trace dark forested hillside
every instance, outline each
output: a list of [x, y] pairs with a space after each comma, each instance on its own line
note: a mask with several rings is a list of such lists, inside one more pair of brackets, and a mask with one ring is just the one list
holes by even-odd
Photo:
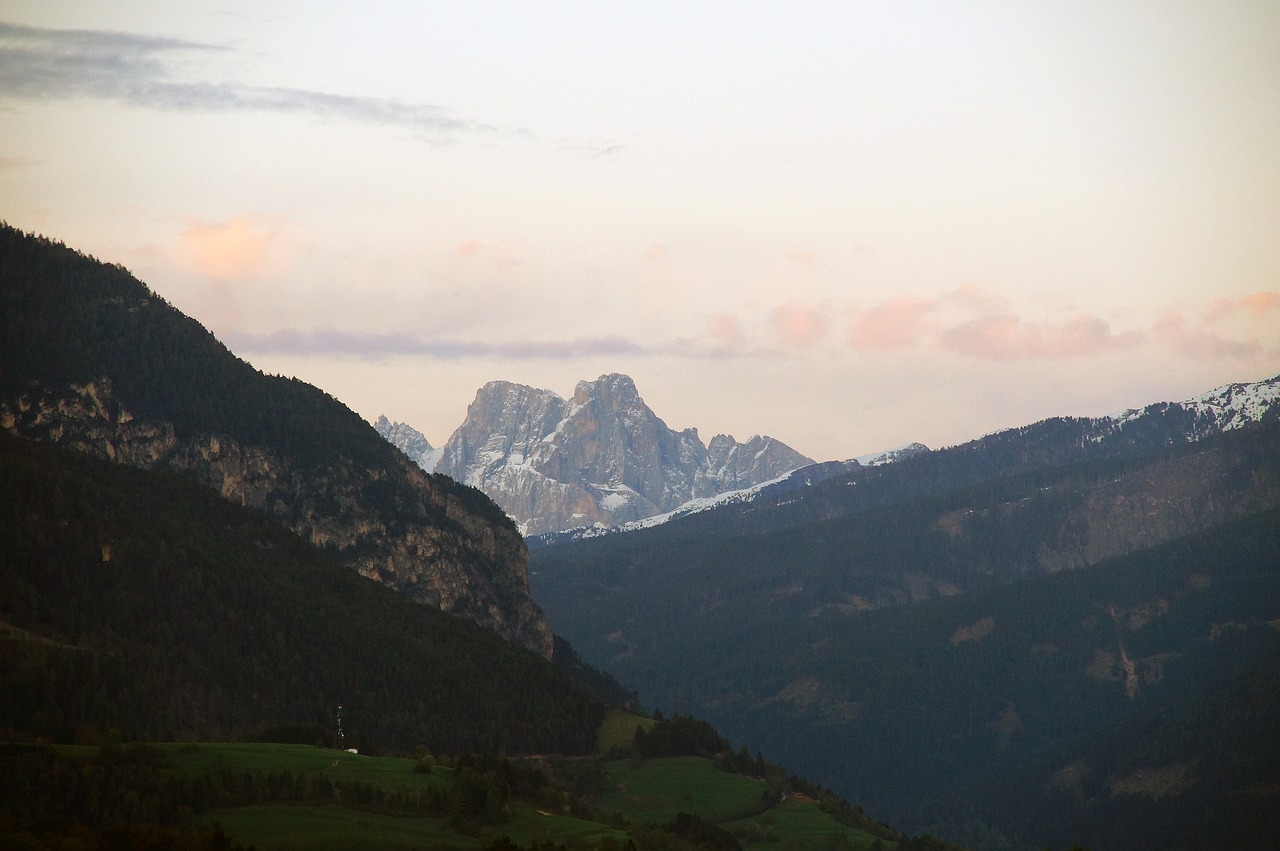
[[[1274, 422], [1134, 458], [1114, 458], [1025, 473], [789, 529], [692, 539], [660, 529], [535, 550], [531, 565], [536, 596], [583, 655], [637, 688], [642, 700], [706, 717], [731, 738], [745, 741], [896, 822], [979, 847], [1068, 845], [1092, 835], [1091, 847], [1177, 847], [1152, 818], [1165, 807], [1223, 820], [1277, 801], [1250, 797], [1253, 786], [1280, 783], [1274, 742], [1260, 735], [1255, 750], [1229, 738], [1228, 730], [1270, 730], [1274, 700], [1245, 702], [1227, 724], [1211, 710], [1242, 690], [1230, 677], [1275, 684], [1265, 667], [1280, 649], [1280, 431]], [[1109, 842], [1105, 819], [1118, 818], [1121, 795], [1150, 843]], [[1077, 805], [1033, 793], [1066, 782]], [[1151, 718], [1151, 742], [1122, 723], [1130, 718]], [[1150, 776], [1173, 778], [1171, 787], [1143, 783]], [[1211, 760], [1209, 742], [1228, 743]]]
[[59, 741], [129, 738], [236, 737], [292, 729], [291, 737], [334, 740], [338, 705], [353, 745], [406, 750], [423, 743], [435, 751], [583, 752], [593, 748], [603, 705], [550, 663], [461, 618], [422, 606], [324, 557], [288, 531], [178, 475], [121, 467], [66, 450], [0, 435], [0, 580], [4, 588], [0, 601], [0, 738], [43, 736]]
[[363, 575], [378, 579], [419, 601], [466, 616], [548, 657], [552, 654], [552, 633], [543, 615], [528, 597], [525, 547], [513, 523], [483, 494], [443, 476], [428, 476], [378, 436], [374, 428], [332, 397], [298, 380], [264, 375], [231, 353], [195, 320], [181, 314], [121, 267], [99, 262], [60, 244], [0, 225], [0, 429], [31, 439], [53, 442], [128, 465], [179, 472], [216, 490], [225, 497], [265, 513]]

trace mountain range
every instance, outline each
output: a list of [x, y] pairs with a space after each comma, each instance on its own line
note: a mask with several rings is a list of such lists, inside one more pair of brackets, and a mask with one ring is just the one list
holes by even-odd
[[[938, 450], [913, 445], [874, 457], [812, 463], [767, 438], [701, 440], [665, 427], [621, 374], [581, 383], [571, 399], [499, 382], [478, 394], [442, 475], [449, 447], [391, 446], [414, 435], [386, 421], [378, 430], [315, 386], [259, 373], [121, 268], [3, 225], [0, 229], [0, 486], [0, 677], [2, 738], [112, 743], [129, 737], [327, 739], [339, 703], [360, 746], [586, 755], [611, 746], [614, 761], [562, 760], [566, 789], [546, 799], [561, 807], [585, 787], [614, 787], [620, 809], [644, 810], [639, 783], [651, 758], [685, 755], [745, 777], [751, 798], [707, 818], [736, 825], [743, 843], [711, 824], [678, 818], [665, 837], [634, 827], [642, 845], [769, 848], [769, 823], [808, 801], [830, 848], [892, 840], [902, 848], [942, 848], [936, 840], [883, 830], [828, 793], [765, 762], [764, 753], [909, 829], [982, 849], [1086, 846], [1097, 849], [1272, 848], [1280, 821], [1280, 377], [1098, 418], [1058, 417]], [[475, 486], [488, 472], [591, 501], [567, 516], [610, 533], [532, 536]], [[0, 797], [0, 833], [23, 839], [62, 800], [53, 786]], [[452, 772], [460, 791], [470, 779], [479, 809], [501, 819], [499, 758], [486, 756], [494, 770]], [[39, 747], [6, 745], [6, 768], [57, 781], [57, 765], [32, 773]], [[668, 723], [607, 708], [638, 702], [676, 713]], [[125, 777], [106, 761], [75, 767], [74, 777]], [[700, 717], [744, 745], [736, 754]], [[449, 841], [476, 848], [481, 842], [456, 831]], [[255, 801], [247, 774], [236, 800]]]
[[1280, 377], [1098, 418], [1056, 418], [876, 466], [827, 467], [833, 475], [784, 493], [768, 492], [645, 528], [530, 547], [534, 596], [584, 657], [628, 683], [645, 702], [693, 713], [903, 825], [983, 849], [1081, 845], [1096, 848], [1172, 848], [1240, 832], [1240, 847], [1261, 847], [1280, 782], [1280, 407]]
[[[242, 848], [209, 822], [210, 811], [269, 848], [287, 834], [290, 847], [334, 847], [334, 843], [404, 848], [412, 842], [400, 828], [412, 821], [413, 846], [517, 849], [510, 835], [535, 847], [616, 847], [726, 848], [819, 837], [849, 848], [882, 841], [929, 849], [874, 821], [829, 792], [731, 746], [704, 722], [684, 715], [667, 720], [630, 714], [635, 699], [611, 677], [583, 663], [529, 599], [524, 544], [508, 516], [477, 489], [420, 469], [341, 403], [302, 381], [262, 375], [126, 272], [55, 242], [0, 225], [0, 489], [0, 740], [0, 846]], [[644, 783], [683, 790], [641, 802], [626, 787]], [[244, 748], [244, 741], [297, 742], [304, 748]], [[366, 753], [417, 753], [416, 760], [367, 760]], [[358, 746], [359, 756], [317, 747]]]
[[719, 433], [704, 445], [696, 429], [672, 430], [645, 404], [630, 376], [609, 373], [593, 381], [579, 382], [570, 400], [550, 391], [502, 381], [489, 382], [479, 390], [462, 424], [442, 447], [434, 449], [418, 431], [380, 416], [374, 428], [427, 471], [442, 473], [483, 491], [508, 513], [526, 536], [584, 526], [610, 527], [668, 512], [688, 502], [756, 485], [814, 462], [774, 438], [756, 436], [743, 443]]

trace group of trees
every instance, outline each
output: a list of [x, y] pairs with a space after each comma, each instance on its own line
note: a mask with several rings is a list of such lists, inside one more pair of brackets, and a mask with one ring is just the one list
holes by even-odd
[[334, 730], [336, 707], [342, 704], [352, 745], [402, 751], [424, 742], [435, 752], [589, 752], [603, 713], [603, 702], [573, 682], [567, 672], [467, 621], [411, 601], [316, 553], [290, 532], [178, 476], [134, 470], [0, 433], [0, 486], [9, 497], [0, 506], [0, 571], [7, 586], [0, 613], [10, 632], [0, 643], [0, 726], [9, 736], [71, 741], [81, 727], [130, 739], [235, 738], [284, 724]]
[[[977, 843], [1015, 831], [1028, 841], [1070, 846], [1110, 819], [1108, 779], [1150, 766], [1195, 765], [1191, 787], [1154, 808], [1181, 806], [1186, 813], [1243, 812], [1255, 799], [1245, 790], [1279, 780], [1274, 735], [1255, 736], [1253, 745], [1229, 738], [1230, 730], [1275, 730], [1265, 701], [1217, 702], [1223, 723], [1208, 724], [1215, 712], [1178, 710], [1183, 720], [1154, 739], [1137, 728], [1109, 728], [1149, 706], [1159, 716], [1184, 697], [1207, 707], [1227, 675], [1266, 674], [1280, 635], [1267, 625], [1280, 611], [1280, 517], [1272, 507], [1280, 474], [1280, 424], [1270, 422], [1141, 458], [1113, 458], [1026, 473], [786, 530], [702, 538], [677, 525], [532, 551], [535, 596], [585, 656], [610, 668], [652, 704], [685, 707], [737, 741], [748, 741], [807, 776], [819, 778], [896, 823]], [[1069, 806], [1032, 795], [1074, 760], [1060, 748], [1097, 735], [1112, 744], [1087, 753], [1093, 785]], [[1100, 537], [1133, 533], [1134, 552], [1083, 568], [1044, 575], [1035, 568], [1043, 554], [1106, 544]], [[1162, 531], [1164, 500], [1187, 511], [1218, 512], [1207, 529], [1151, 547], [1141, 541]], [[1081, 517], [1117, 494], [1127, 514], [1102, 512], [1093, 540], [1063, 518]], [[1032, 755], [1046, 755], [1035, 775], [1017, 773]], [[948, 582], [967, 593], [944, 597], [933, 584]], [[1169, 835], [1149, 826], [1153, 848]]]

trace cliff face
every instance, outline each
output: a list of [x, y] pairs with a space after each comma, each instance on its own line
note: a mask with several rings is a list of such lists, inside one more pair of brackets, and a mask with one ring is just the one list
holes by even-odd
[[108, 378], [73, 386], [68, 393], [39, 392], [0, 402], [0, 427], [23, 438], [52, 442], [127, 465], [156, 470], [169, 470], [197, 480], [234, 502], [263, 511], [321, 549], [366, 576], [390, 585], [416, 600], [467, 617], [549, 658], [553, 636], [543, 613], [529, 598], [526, 548], [511, 523], [494, 523], [492, 517], [475, 513], [455, 484], [427, 474], [406, 460], [375, 468], [364, 467], [341, 455], [302, 473], [291, 459], [263, 446], [247, 446], [227, 436], [207, 433], [180, 439], [171, 424], [137, 417], [119, 401]]
[[[571, 400], [549, 391], [497, 380], [482, 387], [468, 410], [466, 419], [445, 445], [433, 469], [486, 492], [530, 535], [590, 525], [613, 526], [671, 511], [685, 502], [764, 482], [813, 461], [772, 438], [755, 436], [743, 444], [726, 435], [717, 435], [705, 446], [694, 429], [673, 431], [643, 402], [629, 376], [614, 374], [579, 383]], [[389, 425], [379, 431], [393, 440]]]

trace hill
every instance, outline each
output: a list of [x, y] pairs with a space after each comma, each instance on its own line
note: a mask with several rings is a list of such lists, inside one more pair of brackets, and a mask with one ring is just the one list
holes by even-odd
[[[1224, 728], [1264, 730], [1272, 710], [1255, 702], [1205, 740], [1185, 732], [1165, 762], [1151, 758], [1127, 721], [1146, 712], [1208, 721], [1233, 685], [1218, 682], [1228, 671], [1266, 683], [1280, 609], [1280, 424], [1264, 422], [1194, 442], [1165, 440], [1073, 463], [1031, 465], [1029, 458], [1061, 455], [1044, 445], [1023, 448], [1006, 435], [1004, 456], [985, 446], [964, 475], [965, 458], [933, 453], [817, 485], [778, 510], [787, 522], [771, 523], [770, 509], [711, 512], [655, 528], [532, 551], [534, 593], [581, 653], [634, 686], [643, 700], [706, 717], [732, 738], [745, 741], [904, 826], [984, 848], [1071, 844], [1091, 835], [1097, 847], [1173, 847], [1171, 833], [1136, 815], [1149, 844], [1117, 843], [1106, 802], [1135, 788], [1130, 814], [1151, 812], [1149, 789], [1123, 780], [1142, 771], [1190, 766], [1178, 793], [1158, 807], [1180, 808], [1187, 819], [1225, 811], [1223, 801], [1280, 779], [1280, 765], [1268, 751], [1229, 750], [1213, 758], [1208, 741], [1226, 741]], [[1073, 764], [1066, 747], [1107, 740], [1115, 773], [1089, 762], [1077, 807], [1031, 795]], [[1249, 766], [1220, 788], [1211, 767], [1225, 760]], [[949, 468], [955, 476], [929, 480], [920, 473]]]
[[174, 309], [121, 267], [99, 262], [60, 244], [1, 225], [0, 230], [0, 429], [30, 439], [51, 442], [132, 466], [178, 472], [208, 486], [226, 498], [265, 513], [359, 573], [391, 585], [417, 601], [466, 616], [549, 658], [553, 650], [550, 626], [528, 595], [526, 549], [515, 526], [486, 496], [445, 476], [428, 475], [379, 437], [370, 425], [329, 395], [298, 380], [264, 375], [231, 353], [198, 323]]
[[299, 730], [305, 741], [334, 741], [339, 704], [352, 745], [405, 751], [422, 744], [439, 751], [584, 752], [592, 749], [604, 706], [555, 665], [467, 620], [419, 604], [341, 565], [258, 513], [236, 505], [183, 476], [124, 467], [68, 450], [0, 434], [0, 486], [8, 496], [0, 510], [0, 571], [6, 590], [0, 610], [6, 629], [0, 644], [3, 691], [0, 725], [10, 739], [37, 736], [64, 742], [109, 736], [152, 739], [240, 737], [278, 728]]

